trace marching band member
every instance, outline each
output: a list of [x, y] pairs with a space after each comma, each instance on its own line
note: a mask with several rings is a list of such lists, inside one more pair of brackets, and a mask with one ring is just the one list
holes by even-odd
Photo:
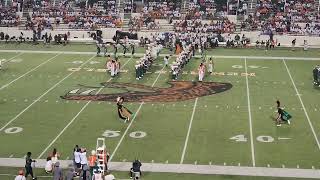
[[205, 75], [205, 65], [202, 63], [201, 63], [198, 69], [199, 81], [200, 82], [202, 82]]

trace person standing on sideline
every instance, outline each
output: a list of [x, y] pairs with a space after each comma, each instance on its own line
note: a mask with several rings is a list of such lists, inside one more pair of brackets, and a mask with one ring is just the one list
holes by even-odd
[[89, 161], [89, 165], [91, 177], [93, 175], [93, 171], [95, 166], [96, 166], [97, 163], [96, 152], [97, 151], [93, 150], [92, 149], [91, 154], [88, 159]]
[[82, 170], [84, 167], [85, 166], [89, 165], [88, 164], [86, 153], [86, 149], [85, 148], [81, 148], [80, 157]]
[[53, 173], [53, 180], [63, 180], [63, 172], [61, 167], [60, 169], [60, 164], [61, 163], [57, 162], [56, 161], [55, 166]]
[[26, 178], [24, 176], [24, 171], [23, 170], [19, 170], [18, 174], [15, 178], [14, 180], [26, 180]]
[[31, 157], [32, 153], [30, 152], [28, 152], [26, 158], [26, 162], [25, 166], [26, 172], [25, 177], [27, 178], [29, 174], [30, 174], [33, 180], [37, 179], [38, 178], [34, 177], [32, 166], [32, 162], [36, 162], [34, 159], [33, 161]]
[[304, 51], [308, 51], [308, 44], [307, 40], [304, 40]]
[[79, 175], [81, 166], [80, 151], [80, 149], [78, 145], [77, 144], [74, 150], [74, 159], [75, 169], [77, 173], [77, 175]]
[[167, 67], [168, 66], [169, 56], [165, 56], [164, 59], [164, 65]]
[[296, 50], [295, 49], [296, 41], [296, 37], [293, 41], [292, 39], [292, 51]]

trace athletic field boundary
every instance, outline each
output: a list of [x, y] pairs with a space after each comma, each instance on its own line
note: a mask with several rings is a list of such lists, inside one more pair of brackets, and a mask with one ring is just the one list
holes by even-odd
[[[284, 168], [278, 168], [258, 167], [236, 166], [205, 165], [181, 164], [174, 164], [152, 163], [146, 163], [142, 162], [141, 170], [144, 172], [171, 173], [197, 174], [218, 175], [224, 175], [247, 176], [252, 176], [275, 177], [305, 178], [320, 179], [320, 170], [316, 169], [306, 169]], [[25, 163], [25, 159], [19, 158], [0, 158], [0, 166], [11, 167], [24, 167]], [[109, 162], [109, 169], [112, 171], [121, 171], [128, 172], [133, 164], [130, 162]], [[71, 167], [73, 163], [72, 160], [60, 160], [60, 167], [65, 168]], [[35, 168], [44, 168], [46, 163], [46, 159], [36, 159]]]
[[[219, 58], [226, 59], [243, 59], [244, 61], [245, 57], [247, 60], [253, 59], [258, 60], [256, 59], [271, 60], [278, 60], [282, 61], [282, 59], [289, 60], [309, 61], [319, 61], [320, 59], [320, 58], [316, 58], [304, 57], [303, 56], [299, 57], [287, 57], [267, 56], [223, 56], [207, 55], [207, 57]], [[0, 52], [9, 53], [16, 53], [16, 52], [20, 53], [24, 53], [43, 54], [59, 54], [57, 53], [64, 54], [77, 54], [90, 55], [94, 55], [97, 53], [95, 52], [90, 52], [70, 51], [45, 51], [21, 50], [0, 50]], [[137, 53], [133, 56], [136, 57], [141, 57], [145, 54], [143, 53]], [[162, 53], [158, 56], [169, 56], [172, 54], [168, 54]], [[200, 55], [199, 55], [194, 56], [198, 58], [202, 57]], [[109, 55], [113, 55], [113, 53], [106, 53]], [[118, 55], [120, 56], [123, 54], [119, 52]], [[130, 55], [125, 56], [128, 57], [130, 57]], [[177, 55], [172, 55], [175, 56]]]

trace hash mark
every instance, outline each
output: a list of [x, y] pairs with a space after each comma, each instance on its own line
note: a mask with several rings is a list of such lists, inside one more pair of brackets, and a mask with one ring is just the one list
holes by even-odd
[[65, 159], [68, 160], [69, 160], [69, 156]]
[[238, 162], [238, 166], [241, 166], [240, 162], [239, 164]]
[[24, 102], [28, 102], [28, 99], [25, 99]]
[[209, 165], [212, 165], [212, 162], [210, 160]]
[[298, 170], [300, 168], [298, 164], [297, 167]]
[[168, 164], [168, 160], [164, 163]]
[[226, 166], [227, 165], [225, 161], [223, 165]]
[[268, 169], [270, 166], [270, 164], [267, 164]]
[[11, 158], [13, 157], [13, 154], [12, 154], [8, 157]]
[[197, 165], [197, 161], [196, 162], [195, 160], [194, 165]]
[[282, 164], [282, 168], [285, 168], [285, 165]]

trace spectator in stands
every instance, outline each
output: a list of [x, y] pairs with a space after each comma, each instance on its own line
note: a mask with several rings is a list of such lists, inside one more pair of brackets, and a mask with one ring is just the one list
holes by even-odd
[[24, 173], [23, 170], [19, 170], [18, 174], [15, 178], [14, 180], [26, 180], [26, 177], [24, 177]]

